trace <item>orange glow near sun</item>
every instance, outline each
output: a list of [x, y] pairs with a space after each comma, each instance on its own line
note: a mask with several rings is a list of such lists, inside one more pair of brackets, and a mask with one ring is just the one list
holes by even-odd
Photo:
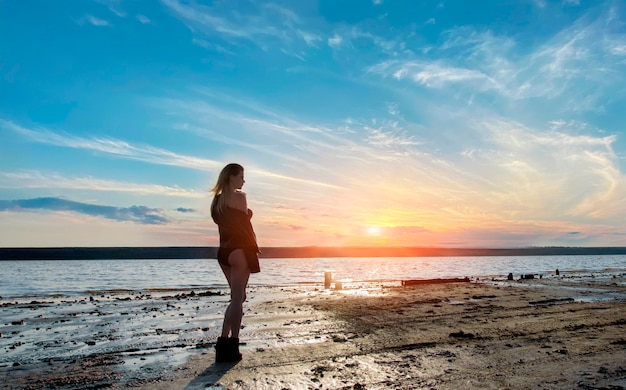
[[389, 238], [386, 233], [384, 227], [379, 225], [371, 225], [364, 228], [364, 234], [361, 238], [358, 243], [356, 242], [354, 243], [358, 245], [375, 246], [381, 246], [389, 244]]

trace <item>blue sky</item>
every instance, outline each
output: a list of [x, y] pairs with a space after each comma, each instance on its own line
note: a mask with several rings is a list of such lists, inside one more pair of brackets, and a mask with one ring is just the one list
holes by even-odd
[[313, 1], [43, 0], [0, 2], [0, 246], [90, 246], [217, 245], [217, 232], [209, 216], [210, 190], [223, 164], [239, 161], [246, 169], [246, 190], [260, 246], [362, 245], [485, 247], [564, 246], [626, 246], [626, 135], [626, 3], [621, 1], [545, 0], [493, 1], [326, 0]]

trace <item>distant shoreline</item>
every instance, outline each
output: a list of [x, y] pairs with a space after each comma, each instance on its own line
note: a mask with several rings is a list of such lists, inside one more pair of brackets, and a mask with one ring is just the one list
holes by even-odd
[[[516, 248], [457, 248], [435, 247], [321, 247], [310, 246], [306, 247], [275, 247], [261, 248], [261, 258], [315, 258], [338, 257], [454, 257], [477, 256], [543, 256], [566, 255], [615, 255], [626, 254], [626, 247], [538, 247]], [[116, 259], [200, 259], [205, 258], [216, 259], [217, 247], [49, 247], [47, 248], [0, 248], [0, 261], [5, 260], [93, 260]]]

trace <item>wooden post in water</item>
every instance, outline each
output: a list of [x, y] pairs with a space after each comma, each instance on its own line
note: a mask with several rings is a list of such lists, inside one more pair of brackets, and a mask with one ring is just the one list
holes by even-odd
[[332, 273], [330, 272], [325, 272], [324, 275], [325, 279], [324, 280], [324, 285], [327, 289], [331, 287], [332, 277]]

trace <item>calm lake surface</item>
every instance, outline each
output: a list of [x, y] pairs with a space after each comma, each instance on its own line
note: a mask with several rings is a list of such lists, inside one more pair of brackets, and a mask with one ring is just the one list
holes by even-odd
[[[477, 278], [505, 278], [511, 271], [517, 279], [522, 274], [540, 274], [551, 277], [558, 268], [563, 274], [612, 275], [626, 272], [626, 255], [600, 255], [596, 256], [565, 256], [445, 257], [367, 258], [315, 258], [261, 259], [261, 272], [250, 277], [250, 285], [276, 286], [299, 284], [324, 284], [324, 272], [332, 272], [334, 280], [355, 281], [375, 281], [388, 282], [411, 279], [448, 278], [464, 277]], [[158, 289], [182, 290], [225, 287], [225, 280], [215, 259], [179, 259], [136, 260], [82, 260], [0, 261], [0, 297], [4, 300], [11, 298], [37, 297], [57, 295], [68, 296], [90, 293], [123, 290], [140, 291]]]

